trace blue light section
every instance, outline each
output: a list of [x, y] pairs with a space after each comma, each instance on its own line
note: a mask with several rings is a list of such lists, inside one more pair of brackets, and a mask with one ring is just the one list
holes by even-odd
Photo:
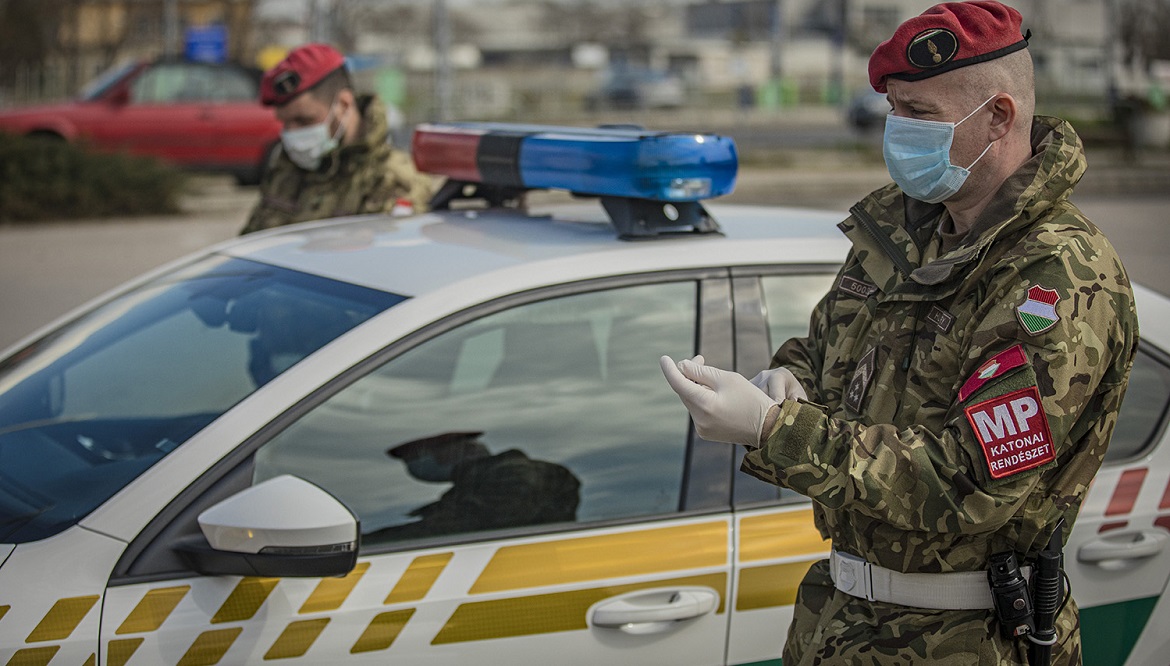
[[525, 137], [521, 145], [519, 160], [521, 177], [527, 187], [561, 189], [586, 194], [673, 201], [694, 201], [726, 195], [733, 190], [737, 173], [737, 154], [733, 139], [715, 135], [671, 133], [649, 133], [632, 130], [596, 130], [596, 132], [544, 132]]

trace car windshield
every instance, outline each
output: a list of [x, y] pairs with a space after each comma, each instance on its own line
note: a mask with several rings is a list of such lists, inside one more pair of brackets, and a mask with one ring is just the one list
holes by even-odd
[[84, 86], [79, 93], [79, 98], [84, 101], [93, 101], [103, 96], [111, 86], [123, 78], [128, 73], [139, 65], [132, 61], [113, 66], [103, 72]]
[[18, 543], [46, 538], [77, 522], [113, 494], [241, 400], [320, 347], [405, 297], [241, 259], [212, 256], [160, 277], [91, 310], [0, 361], [0, 543]]

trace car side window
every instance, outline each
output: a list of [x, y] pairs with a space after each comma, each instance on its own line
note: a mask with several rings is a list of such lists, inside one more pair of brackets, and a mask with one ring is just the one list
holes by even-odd
[[630, 519], [677, 512], [684, 490], [689, 415], [662, 378], [657, 359], [664, 353], [680, 358], [693, 355], [696, 347], [697, 283], [679, 282], [626, 287], [571, 295], [516, 306], [452, 328], [400, 354], [314, 408], [256, 452], [255, 481], [291, 473], [319, 485], [346, 503], [360, 517], [364, 546], [408, 539], [541, 525]]
[[259, 97], [256, 84], [244, 73], [233, 69], [221, 68], [214, 70], [215, 86], [210, 98], [218, 102], [258, 102]]
[[215, 89], [215, 82], [211, 68], [204, 66], [195, 66], [183, 64], [160, 64], [151, 68], [138, 77], [132, 84], [132, 96], [135, 103], [172, 104], [205, 101], [211, 98]]
[[1164, 420], [1170, 398], [1170, 368], [1140, 346], [1130, 376], [1125, 398], [1118, 415], [1117, 423], [1105, 456], [1106, 463], [1128, 459], [1142, 452], [1154, 442]]
[[809, 275], [788, 275], [766, 276], [761, 279], [771, 351], [774, 351], [790, 338], [807, 336], [809, 332], [810, 317], [815, 306], [830, 289], [835, 279], [835, 275], [826, 273]]

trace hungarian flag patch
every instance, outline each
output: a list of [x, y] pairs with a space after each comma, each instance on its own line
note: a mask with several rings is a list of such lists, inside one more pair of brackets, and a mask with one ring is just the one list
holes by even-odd
[[1035, 335], [1051, 330], [1061, 319], [1056, 311], [1056, 305], [1060, 299], [1058, 291], [1038, 285], [1033, 285], [1028, 289], [1027, 298], [1016, 310], [1020, 323], [1029, 334]]
[[975, 404], [965, 409], [967, 418], [983, 451], [992, 479], [999, 479], [1042, 466], [1055, 460], [1055, 447], [1037, 386], [1032, 386]]

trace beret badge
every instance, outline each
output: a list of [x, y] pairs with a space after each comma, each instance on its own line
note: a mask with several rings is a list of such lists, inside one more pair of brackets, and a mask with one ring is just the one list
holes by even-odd
[[955, 34], [949, 30], [936, 28], [922, 31], [912, 39], [907, 47], [906, 55], [908, 60], [914, 67], [925, 70], [941, 66], [952, 60], [958, 52], [958, 40]]
[[275, 92], [282, 96], [286, 96], [291, 94], [297, 90], [301, 81], [300, 75], [295, 71], [290, 70], [280, 73], [273, 81], [273, 88]]

